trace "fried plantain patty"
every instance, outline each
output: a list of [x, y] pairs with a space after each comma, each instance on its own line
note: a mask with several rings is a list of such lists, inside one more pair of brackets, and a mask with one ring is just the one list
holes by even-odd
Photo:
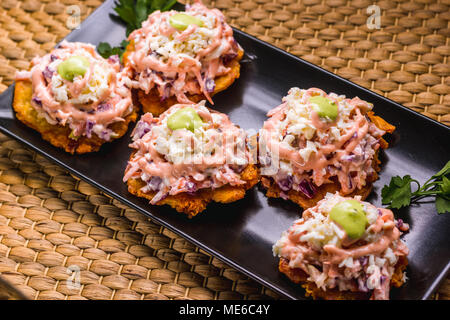
[[[370, 292], [367, 293], [358, 291], [341, 291], [337, 288], [329, 289], [325, 291], [317, 287], [315, 283], [307, 280], [308, 276], [302, 269], [289, 267], [289, 262], [287, 259], [281, 258], [279, 262], [279, 271], [284, 274], [293, 282], [302, 286], [306, 291], [305, 295], [314, 299], [337, 300], [366, 300], [370, 298]], [[399, 287], [403, 285], [403, 273], [408, 263], [408, 259], [404, 256], [400, 256], [398, 261], [395, 266], [395, 270], [390, 282], [390, 287]]]
[[[308, 198], [301, 192], [292, 189], [286, 193], [289, 199], [300, 206], [305, 209], [315, 206], [317, 202], [323, 199], [328, 192], [333, 194], [337, 191], [341, 193], [341, 187], [339, 182], [336, 180], [331, 183], [327, 183], [315, 188], [316, 192], [312, 198]], [[354, 197], [355, 196], [361, 196], [362, 200], [365, 200], [371, 192], [373, 186], [373, 182], [378, 179], [378, 173], [372, 174], [374, 175], [369, 176], [365, 186], [360, 189], [356, 188], [351, 194], [341, 194], [344, 196]], [[275, 181], [271, 178], [263, 176], [261, 179], [262, 185], [266, 190], [266, 196], [272, 198], [280, 198], [281, 190]], [[396, 127], [388, 123], [379, 116], [375, 116], [373, 112], [368, 112], [367, 115], [378, 128], [392, 134]], [[379, 165], [380, 161], [378, 158], [379, 148], [375, 154], [372, 166], [375, 172], [381, 171]], [[380, 140], [380, 146], [384, 149], [388, 147], [388, 143], [382, 138]]]
[[[241, 179], [247, 182], [246, 184], [237, 186], [225, 185], [216, 189], [200, 189], [193, 195], [186, 193], [180, 193], [176, 195], [170, 195], [158, 202], [157, 205], [168, 205], [180, 212], [187, 214], [190, 219], [206, 209], [207, 205], [212, 201], [223, 203], [230, 203], [238, 200], [244, 198], [246, 191], [255, 185], [259, 180], [259, 175], [257, 167], [251, 164], [244, 169], [240, 175]], [[145, 182], [140, 179], [132, 179], [132, 178], [127, 181], [129, 192], [139, 197], [142, 197], [151, 200], [157, 192], [148, 192], [144, 193], [140, 189], [145, 186]]]
[[[137, 89], [138, 95], [138, 99], [142, 107], [143, 113], [149, 112], [153, 114], [153, 116], [158, 116], [173, 105], [178, 103], [176, 97], [172, 96], [162, 101], [157, 89], [154, 88], [147, 94], [142, 90]], [[239, 50], [237, 56], [226, 64], [225, 65], [226, 67], [231, 68], [230, 72], [214, 79], [215, 83], [215, 87], [214, 92], [210, 93], [211, 97], [217, 93], [227, 89], [240, 75], [240, 62], [245, 51]], [[130, 41], [123, 56], [123, 60], [125, 67], [128, 63], [128, 56], [134, 49], [134, 42]], [[195, 103], [196, 103], [207, 98], [202, 94], [193, 94], [195, 95], [187, 94], [188, 99]]]
[[[49, 142], [56, 147], [63, 148], [66, 152], [79, 154], [97, 151], [106, 141], [100, 138], [93, 132], [91, 138], [83, 136], [76, 140], [69, 138], [71, 131], [70, 126], [54, 125], [48, 123], [46, 119], [40, 116], [31, 103], [32, 97], [32, 85], [31, 81], [18, 80], [15, 84], [15, 90], [14, 94], [13, 107], [16, 113], [16, 117], [27, 126], [39, 132], [44, 140]], [[113, 123], [107, 127], [119, 135], [109, 141], [122, 137], [127, 132], [129, 123], [136, 121], [138, 114], [138, 108], [135, 106], [130, 114], [125, 117], [125, 121]]]

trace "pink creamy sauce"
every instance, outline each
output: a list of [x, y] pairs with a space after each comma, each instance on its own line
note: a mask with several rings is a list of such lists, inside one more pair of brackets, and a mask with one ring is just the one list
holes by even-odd
[[[367, 273], [369, 255], [380, 257], [389, 247], [397, 257], [408, 255], [409, 249], [399, 238], [402, 233], [397, 227], [397, 223], [391, 210], [380, 208], [377, 220], [366, 228], [367, 232], [378, 235], [372, 242], [362, 240], [349, 242], [346, 234], [340, 246], [329, 244], [325, 245], [319, 250], [308, 243], [299, 239], [307, 232], [295, 233], [295, 225], [299, 225], [313, 218], [312, 210], [316, 211], [322, 201], [315, 207], [304, 211], [303, 218], [299, 220], [288, 230], [287, 239], [280, 252], [279, 256], [288, 260], [290, 268], [300, 268], [314, 280], [319, 276], [307, 266], [312, 265], [322, 270], [322, 274], [331, 280], [323, 289], [338, 287], [347, 290], [368, 292], [365, 282], [371, 274]], [[390, 265], [387, 258], [379, 275], [380, 287], [373, 290], [372, 299], [379, 299], [384, 300], [389, 299], [390, 281], [396, 265]], [[339, 267], [340, 263], [350, 257], [354, 259], [353, 267]], [[407, 231], [410, 227], [404, 223], [402, 230]], [[344, 247], [346, 241], [351, 244]]]
[[195, 57], [184, 54], [175, 54], [164, 61], [160, 55], [149, 48], [149, 44], [155, 36], [161, 35], [174, 38], [178, 42], [184, 43], [189, 37], [197, 32], [200, 27], [194, 24], [182, 31], [172, 27], [169, 21], [170, 16], [179, 13], [173, 10], [166, 12], [157, 11], [151, 14], [143, 24], [141, 29], [136, 30], [130, 34], [128, 41], [134, 40], [135, 49], [128, 57], [129, 62], [127, 66], [133, 87], [142, 89], [147, 93], [156, 88], [162, 100], [174, 95], [180, 103], [191, 103], [186, 94], [203, 94], [213, 104], [210, 95], [215, 87], [214, 78], [230, 73], [230, 69], [224, 65], [236, 56], [240, 46], [234, 41], [232, 28], [225, 22], [225, 17], [219, 10], [206, 8], [200, 1], [196, 1], [192, 6], [186, 6], [186, 14], [198, 17], [210, 15], [215, 16], [214, 36], [208, 40], [207, 46], [197, 51]]
[[[234, 185], [241, 185], [247, 183], [240, 178], [240, 173], [250, 161], [251, 156], [246, 147], [246, 132], [233, 124], [225, 114], [210, 111], [203, 106], [188, 104], [179, 104], [173, 106], [157, 118], [153, 117], [151, 113], [144, 114], [133, 132], [134, 142], [129, 146], [137, 150], [128, 163], [123, 180], [125, 182], [131, 179], [141, 179], [148, 184], [143, 188], [142, 192], [157, 192], [151, 201], [153, 205], [168, 196], [184, 192], [192, 193], [204, 188], [218, 188], [226, 184]], [[155, 148], [155, 142], [158, 136], [153, 129], [156, 126], [166, 126], [164, 120], [177, 110], [186, 107], [193, 107], [207, 125], [205, 129], [214, 128], [216, 132], [204, 146], [203, 150], [207, 150], [212, 144], [216, 144], [216, 148], [213, 154], [205, 152], [201, 154], [201, 158], [186, 157], [183, 161], [175, 163], [168, 161], [164, 154], [159, 153]], [[186, 140], [191, 144], [195, 142], [187, 129], [171, 130], [171, 134]], [[234, 155], [246, 160], [246, 165], [233, 164]], [[213, 123], [211, 113], [221, 116], [221, 124]], [[242, 141], [237, 154], [235, 150], [237, 141]]]
[[[96, 53], [94, 46], [77, 42], [72, 43], [64, 41], [49, 54], [42, 57], [35, 57], [32, 61], [32, 67], [30, 71], [21, 71], [16, 74], [16, 80], [27, 80], [32, 82], [33, 93], [32, 98], [32, 106], [39, 112], [44, 115], [48, 122], [52, 124], [69, 125], [73, 130], [75, 136], [86, 135], [90, 138], [92, 127], [97, 124], [103, 126], [105, 131], [108, 125], [115, 122], [124, 121], [124, 117], [132, 111], [132, 103], [130, 90], [124, 85], [120, 68], [119, 60], [110, 59], [106, 60]], [[72, 81], [62, 79], [67, 88], [67, 95], [69, 99], [76, 99], [83, 93], [92, 79], [95, 66], [100, 65], [108, 75], [108, 89], [92, 103], [76, 104], [67, 101], [61, 102], [56, 99], [52, 87], [52, 78], [58, 75], [57, 70], [50, 69], [49, 65], [55, 61], [61, 62], [72, 56], [82, 56], [88, 58], [90, 67], [83, 77], [77, 77]], [[101, 137], [108, 141], [109, 135]], [[57, 65], [53, 67], [57, 69]]]
[[[345, 103], [355, 107], [355, 111], [351, 118], [352, 126], [343, 133], [341, 129], [341, 138], [337, 141], [332, 141], [328, 138], [330, 134], [329, 129], [336, 124], [340, 116], [334, 121], [330, 122], [321, 119], [316, 111], [311, 110], [310, 120], [317, 130], [311, 141], [319, 141], [322, 145], [317, 151], [312, 153], [306, 163], [299, 153], [300, 147], [289, 148], [280, 144], [279, 135], [276, 127], [279, 122], [285, 119], [287, 110], [286, 102], [275, 108], [267, 114], [270, 118], [264, 123], [262, 134], [270, 154], [279, 152], [279, 159], [288, 161], [293, 167], [295, 181], [307, 180], [317, 186], [327, 183], [331, 183], [331, 178], [336, 177], [341, 184], [341, 194], [349, 194], [357, 188], [361, 189], [365, 184], [367, 176], [374, 173], [372, 166], [373, 156], [367, 151], [375, 151], [380, 147], [379, 140], [385, 132], [379, 129], [372, 123], [368, 119], [361, 110], [370, 110], [371, 106], [367, 102], [356, 97], [352, 99], [345, 99]], [[336, 97], [328, 95], [320, 89], [310, 87], [302, 98], [301, 103], [309, 103], [309, 98], [318, 95], [324, 96], [339, 105]], [[324, 132], [326, 138], [319, 139], [317, 131]], [[277, 181], [279, 176], [272, 177]], [[306, 144], [304, 137], [302, 142]]]

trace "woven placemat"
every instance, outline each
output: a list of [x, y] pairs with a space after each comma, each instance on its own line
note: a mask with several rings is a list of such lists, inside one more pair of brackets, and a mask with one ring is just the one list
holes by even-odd
[[[33, 152], [28, 150], [21, 144], [0, 134], [0, 273], [30, 298], [41, 299], [162, 299], [173, 298], [206, 299], [262, 299], [276, 296], [270, 291], [192, 245], [188, 242], [133, 210], [108, 197], [92, 186], [70, 175], [58, 166]], [[73, 272], [79, 267], [81, 288], [71, 288], [66, 281]]]
[[[0, 134], [0, 274], [32, 299], [251, 299], [278, 298], [277, 295], [140, 214], [114, 200], [13, 140]], [[448, 26], [450, 0], [381, 1], [311, 0], [220, 0], [206, 2], [223, 10], [231, 24], [247, 32], [446, 124], [450, 125], [450, 67], [448, 63], [450, 30]], [[46, 53], [70, 31], [66, 27], [69, 6], [78, 5], [81, 21], [103, 2], [96, 0], [0, 0], [0, 92], [13, 82], [15, 69], [28, 69], [30, 59], [36, 55]], [[381, 30], [368, 30], [366, 7], [376, 3], [381, 9]], [[73, 274], [73, 265], [79, 268], [81, 287], [69, 287], [66, 280]], [[448, 278], [434, 298], [450, 299], [450, 281]]]

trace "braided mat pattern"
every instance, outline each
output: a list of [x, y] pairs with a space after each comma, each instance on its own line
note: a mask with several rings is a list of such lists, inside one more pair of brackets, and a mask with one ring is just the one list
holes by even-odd
[[[277, 298], [276, 294], [265, 288], [135, 211], [121, 204], [14, 141], [0, 134], [0, 274], [32, 299], [254, 299]], [[366, 27], [367, 14], [365, 9], [374, 2], [368, 0], [219, 0], [206, 2], [223, 10], [231, 24], [247, 32], [435, 119], [450, 126], [450, 67], [448, 63], [450, 30], [448, 26], [450, 0], [400, 0], [375, 2], [381, 9], [381, 30], [371, 30]], [[32, 57], [46, 53], [69, 32], [66, 26], [68, 6], [79, 5], [82, 20], [101, 4], [102, 0], [0, 0], [0, 93], [13, 82], [15, 69], [27, 69]], [[67, 287], [70, 266], [79, 266], [81, 288]], [[434, 298], [450, 299], [450, 282], [448, 278]]]
[[[207, 299], [260, 299], [277, 296], [271, 292], [166, 229], [152, 222], [143, 215], [119, 203], [88, 184], [73, 177], [53, 163], [24, 148], [21, 144], [0, 134], [0, 273], [29, 297], [39, 299], [161, 299], [174, 298]], [[67, 286], [71, 266], [79, 266], [81, 288], [73, 289]]]

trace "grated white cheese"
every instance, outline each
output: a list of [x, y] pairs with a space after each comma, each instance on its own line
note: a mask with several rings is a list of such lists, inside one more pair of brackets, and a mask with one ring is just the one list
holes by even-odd
[[[169, 20], [172, 15], [177, 14], [177, 11], [169, 11], [153, 17], [152, 21], [146, 20], [142, 26], [146, 31], [145, 37], [142, 37], [138, 34], [134, 39], [135, 42], [140, 41], [144, 41], [147, 52], [156, 52], [160, 61], [167, 62], [171, 57], [173, 66], [177, 66], [183, 61], [183, 57], [195, 58], [199, 51], [208, 47], [218, 31], [215, 27], [216, 23], [216, 17], [209, 11], [204, 12], [192, 11], [187, 11], [188, 14], [201, 20], [203, 25], [183, 40], [176, 38], [182, 32], [176, 32], [168, 36], [161, 34], [160, 29], [163, 24], [166, 28], [170, 28], [170, 24]], [[221, 51], [221, 46], [212, 54], [220, 57]]]
[[[70, 97], [70, 94], [68, 88], [60, 74], [54, 71], [51, 81], [51, 89], [56, 101], [63, 103], [71, 103], [77, 105], [93, 103], [99, 101], [109, 89], [109, 82], [111, 73], [114, 72], [107, 62], [94, 59], [87, 50], [83, 56], [89, 59], [90, 63], [94, 64], [92, 77], [89, 82], [79, 96], [75, 98]], [[57, 59], [48, 66], [52, 70], [57, 70], [58, 66], [64, 60], [60, 59]], [[81, 81], [82, 77], [74, 77], [74, 82]]]
[[[323, 90], [313, 88], [305, 90], [295, 87], [290, 89], [287, 95], [282, 99], [283, 104], [273, 110], [270, 116], [277, 115], [266, 121], [261, 133], [260, 145], [269, 145], [269, 155], [264, 155], [265, 160], [261, 171], [264, 176], [268, 176], [278, 183], [282, 183], [287, 174], [293, 172], [294, 180], [292, 189], [299, 191], [299, 183], [305, 179], [319, 187], [324, 184], [329, 182], [331, 177], [337, 177], [343, 190], [352, 191], [356, 188], [360, 189], [366, 185], [367, 177], [375, 171], [372, 164], [376, 149], [379, 148], [378, 139], [384, 132], [376, 127], [373, 123], [368, 123], [368, 130], [363, 137], [358, 137], [358, 144], [348, 151], [344, 144], [355, 137], [355, 125], [357, 110], [361, 110], [361, 115], [371, 109], [373, 105], [357, 98], [348, 99], [343, 95], [332, 93], [326, 94]], [[318, 115], [314, 111], [315, 104], [310, 101], [311, 96], [320, 95], [334, 101], [337, 105], [338, 113], [336, 120], [323, 126], [321, 121], [314, 118]], [[281, 156], [276, 146], [282, 146], [285, 151], [281, 155], [288, 164], [275, 170], [265, 171], [267, 166], [276, 166], [277, 161], [268, 161], [269, 156], [274, 159]], [[319, 162], [328, 164], [321, 168], [312, 167], [311, 159], [316, 159], [315, 155], [320, 157]], [[344, 175], [343, 166], [351, 169], [351, 173]], [[319, 152], [324, 149], [330, 151]], [[341, 141], [344, 136], [346, 141]]]

